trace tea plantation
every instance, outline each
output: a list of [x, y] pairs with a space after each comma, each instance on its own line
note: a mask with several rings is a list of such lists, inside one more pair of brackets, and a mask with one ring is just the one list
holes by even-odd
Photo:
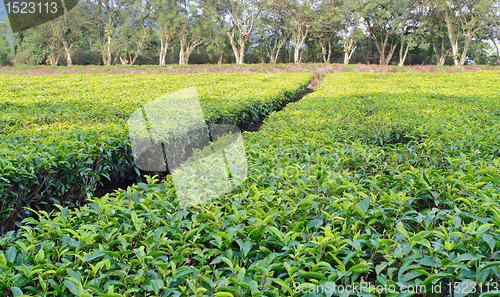
[[[446, 74], [399, 73], [391, 74], [351, 73], [328, 74], [316, 91], [278, 112], [271, 112], [258, 132], [244, 133], [249, 172], [247, 180], [230, 193], [196, 206], [180, 208], [170, 177], [164, 181], [148, 176], [147, 181], [102, 197], [89, 196], [87, 205], [77, 208], [62, 206], [52, 213], [37, 211], [38, 219], [27, 218], [19, 231], [7, 233], [0, 241], [0, 291], [7, 296], [199, 296], [349, 296], [329, 289], [334, 285], [352, 288], [362, 284], [371, 288], [350, 296], [498, 296], [500, 287], [500, 71]], [[2, 126], [12, 140], [36, 127], [42, 117], [33, 115], [31, 125], [26, 127], [18, 120]], [[113, 89], [117, 92], [143, 92], [137, 88], [157, 79], [152, 75], [140, 83], [125, 80]], [[287, 74], [290, 88], [296, 90], [312, 77]], [[109, 99], [108, 105], [94, 109], [106, 116], [123, 103]], [[73, 135], [86, 135], [92, 131], [116, 131], [108, 129], [98, 130], [98, 123]], [[99, 88], [95, 87], [94, 105], [105, 102]], [[107, 151], [115, 143], [92, 137]], [[54, 83], [52, 100], [65, 100]], [[255, 94], [272, 92], [270, 87], [255, 88]], [[239, 114], [220, 121], [238, 121]], [[17, 87], [24, 93], [29, 80]], [[130, 105], [130, 112], [143, 101], [136, 101]], [[2, 94], [13, 91], [3, 84]], [[94, 82], [78, 85], [90, 89]], [[80, 136], [82, 146], [87, 143], [85, 136]], [[30, 91], [31, 98], [37, 98], [36, 91]], [[21, 117], [12, 112], [12, 120]], [[85, 82], [86, 76], [74, 78]], [[66, 116], [52, 112], [53, 117]], [[75, 105], [75, 118], [80, 113]], [[17, 105], [10, 103], [14, 112]], [[99, 80], [113, 79], [103, 76]]]
[[207, 123], [223, 122], [238, 125], [252, 122], [273, 110], [282, 103], [294, 98], [312, 79], [312, 74], [251, 74], [247, 75], [217, 74], [185, 75], [181, 74], [162, 75], [69, 75], [35, 76], [0, 76], [0, 234], [19, 217], [25, 217], [29, 211], [22, 208], [26, 206], [36, 209], [56, 203], [65, 206], [71, 206], [85, 199], [87, 192], [92, 192], [102, 180], [116, 180], [137, 176], [133, 166], [126, 122], [129, 115], [140, 106], [163, 95], [188, 87], [196, 87]]

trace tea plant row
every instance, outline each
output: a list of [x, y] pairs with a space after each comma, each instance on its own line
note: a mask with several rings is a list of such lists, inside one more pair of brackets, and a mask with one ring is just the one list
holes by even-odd
[[256, 120], [293, 98], [312, 80], [312, 74], [201, 74], [197, 75], [167, 74], [162, 75], [77, 75], [17, 76], [1, 76], [0, 83], [0, 224], [0, 235], [18, 216], [25, 217], [29, 212], [23, 208], [44, 209], [55, 203], [66, 206], [72, 206], [84, 200], [87, 192], [93, 192], [98, 184], [108, 180], [115, 182], [138, 175], [133, 165], [126, 121], [131, 113], [148, 102], [183, 88], [196, 87], [207, 124], [222, 122], [241, 126], [250, 125]]

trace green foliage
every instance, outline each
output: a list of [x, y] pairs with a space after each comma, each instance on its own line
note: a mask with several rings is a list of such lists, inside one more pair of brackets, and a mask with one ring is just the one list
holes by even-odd
[[[303, 292], [334, 282], [338, 285], [358, 284], [365, 281], [373, 285], [392, 285], [397, 289], [407, 285], [421, 285], [427, 288], [428, 296], [453, 296], [448, 287], [456, 284], [482, 286], [500, 281], [499, 269], [500, 207], [499, 199], [500, 156], [498, 152], [500, 99], [498, 94], [499, 72], [485, 72], [444, 74], [368, 74], [352, 73], [327, 75], [317, 91], [269, 116], [258, 133], [244, 133], [249, 164], [249, 177], [242, 185], [226, 195], [190, 208], [180, 208], [170, 178], [160, 183], [155, 178], [101, 198], [89, 197], [88, 205], [75, 209], [62, 208], [51, 215], [38, 211], [38, 219], [26, 219], [23, 229], [7, 234], [0, 242], [0, 289], [10, 295], [119, 296], [315, 296], [297, 293], [300, 285]], [[441, 287], [441, 293], [430, 294], [431, 287]], [[380, 296], [373, 292], [362, 296]], [[385, 292], [382, 296], [396, 296]]]
[[0, 20], [0, 67], [3, 66], [7, 66], [12, 65], [11, 49], [6, 35], [7, 26]]
[[212, 74], [189, 75], [169, 74], [136, 76], [122, 75], [67, 75], [45, 76], [2, 76], [0, 83], [0, 163], [0, 222], [3, 222], [0, 233], [19, 216], [24, 219], [30, 212], [23, 207], [47, 210], [47, 206], [57, 203], [66, 206], [73, 206], [84, 200], [87, 192], [92, 192], [103, 179], [115, 181], [136, 178], [131, 152], [126, 121], [131, 113], [140, 106], [165, 94], [187, 87], [196, 87], [208, 123], [229, 123], [242, 126], [247, 125], [273, 110], [284, 102], [290, 100], [312, 80], [312, 74], [260, 74], [256, 75]]
[[45, 65], [47, 58], [50, 53], [47, 45], [47, 41], [44, 36], [42, 32], [34, 29], [30, 29], [15, 35], [12, 45], [15, 53], [15, 57], [16, 63], [30, 65]]

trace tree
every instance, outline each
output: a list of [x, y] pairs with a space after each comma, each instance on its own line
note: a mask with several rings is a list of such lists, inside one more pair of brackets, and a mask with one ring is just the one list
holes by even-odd
[[332, 52], [332, 43], [334, 42], [335, 32], [335, 15], [332, 10], [330, 5], [330, 1], [321, 1], [314, 12], [310, 28], [310, 34], [315, 44], [318, 44], [321, 49], [321, 55], [324, 63], [329, 63], [331, 58]]
[[[471, 41], [475, 37], [477, 32], [493, 17], [496, 17], [492, 13], [494, 0], [424, 0], [427, 5], [438, 12], [446, 25], [448, 38], [451, 45], [452, 54], [455, 66], [464, 66]], [[463, 45], [462, 51], [460, 54], [460, 46]]]
[[205, 37], [210, 30], [211, 23], [209, 19], [210, 11], [205, 11], [205, 6], [201, 1], [195, 2], [188, 0], [179, 0], [177, 4], [179, 8], [178, 13], [178, 21], [180, 28], [178, 33], [180, 46], [179, 59], [179, 64], [184, 65], [188, 64], [189, 58], [195, 48], [203, 43]]
[[497, 26], [496, 28], [492, 28], [492, 30], [489, 36], [490, 36], [490, 40], [492, 43], [496, 51], [497, 66], [498, 65], [500, 65], [500, 54], [498, 40], [500, 40], [500, 30]]
[[57, 66], [60, 56], [61, 42], [60, 35], [61, 19], [57, 19], [52, 21], [30, 29], [37, 31], [41, 34], [43, 39], [46, 41], [46, 45], [50, 53], [47, 58], [47, 62], [48, 62], [50, 66]]
[[304, 43], [308, 34], [309, 34], [311, 27], [312, 21], [314, 14], [315, 5], [317, 4], [316, 0], [294, 0], [289, 2], [289, 7], [287, 10], [287, 29], [291, 32], [292, 40], [294, 47], [294, 63], [296, 64], [300, 63], [301, 59], [300, 54], [300, 49]]
[[498, 65], [500, 65], [500, 56], [499, 45], [498, 43], [500, 39], [500, 5], [498, 2], [497, 5], [493, 7], [493, 11], [492, 15], [497, 17], [492, 17], [490, 23], [488, 24], [487, 31], [488, 29], [487, 35], [492, 43], [496, 51], [497, 66]]
[[169, 46], [173, 41], [175, 36], [178, 29], [178, 25], [177, 18], [178, 7], [175, 0], [153, 0], [152, 5], [152, 14], [156, 29], [159, 33], [160, 42], [159, 61], [159, 65], [165, 65], [166, 61], [166, 56]]
[[361, 22], [363, 18], [366, 3], [365, 1], [353, 0], [327, 0], [322, 2], [322, 13], [319, 19], [327, 25], [331, 24], [335, 33], [340, 37], [340, 42], [342, 46], [344, 57], [343, 61], [346, 66], [349, 62], [356, 48], [357, 41], [364, 36], [360, 27]]
[[264, 44], [270, 63], [276, 64], [278, 59], [280, 50], [288, 39], [290, 35], [288, 31], [285, 30], [286, 18], [286, 12], [288, 5], [288, 0], [270, 0], [265, 3], [261, 16], [258, 31], [262, 37]]
[[423, 32], [421, 25], [421, 21], [423, 14], [423, 7], [418, 1], [412, 0], [399, 0], [396, 4], [398, 8], [396, 12], [398, 16], [395, 21], [396, 22], [395, 26], [399, 36], [400, 42], [399, 61], [398, 66], [401, 67], [404, 65], [409, 49], [418, 45], [418, 40], [421, 39]]
[[60, 17], [55, 21], [55, 25], [59, 27], [57, 30], [59, 31], [59, 37], [62, 43], [65, 52], [66, 62], [67, 66], [73, 66], [72, 53], [75, 48], [74, 46], [84, 38], [84, 26], [90, 24], [90, 20], [89, 20], [84, 12], [84, 5], [78, 5], [71, 10], [72, 11], [67, 11]]
[[112, 65], [112, 55], [119, 50], [113, 43], [120, 32], [118, 28], [121, 24], [123, 20], [122, 17], [123, 10], [132, 4], [127, 0], [86, 0], [86, 9], [89, 13], [93, 26], [94, 37], [97, 39], [101, 47], [101, 53], [104, 65]]
[[262, 6], [260, 0], [224, 0], [211, 2], [211, 8], [218, 23], [225, 31], [227, 36], [228, 36], [233, 53], [236, 59], [236, 64], [244, 64], [246, 44], [249, 41], [254, 28], [255, 21], [261, 12]]
[[0, 22], [0, 66], [5, 66], [12, 65], [11, 52], [11, 48], [8, 41], [5, 33], [7, 29], [7, 24], [1, 21]]
[[12, 45], [14, 51], [16, 63], [32, 65], [41, 65], [46, 63], [47, 57], [51, 54], [47, 44], [46, 37], [40, 31], [34, 29], [39, 29], [40, 25], [39, 27], [30, 29], [14, 34], [14, 39]]
[[120, 29], [120, 33], [118, 38], [119, 58], [122, 65], [128, 64], [133, 65], [141, 54], [145, 42], [152, 29], [153, 23], [151, 17], [152, 5], [150, 0], [136, 0], [132, 5], [128, 6], [123, 10], [122, 17], [123, 23]]
[[227, 37], [225, 33], [221, 27], [216, 23], [211, 28], [209, 35], [208, 41], [206, 44], [206, 48], [209, 58], [213, 60], [214, 56], [217, 60], [217, 65], [221, 65], [223, 61], [223, 55], [226, 48], [227, 41]]
[[[495, 0], [220, 0], [87, 0], [59, 18], [40, 26], [16, 34], [12, 43], [11, 60], [17, 63], [58, 65], [63, 58], [66, 65], [81, 64], [126, 64], [149, 63], [156, 60], [161, 66], [178, 59], [179, 64], [215, 62], [231, 61], [234, 55], [237, 64], [260, 62], [276, 63], [286, 61], [295, 63], [317, 61], [328, 63], [332, 61], [376, 63], [387, 66], [393, 60], [400, 66], [410, 63], [441, 64], [450, 63], [452, 54], [455, 65], [463, 65], [469, 61], [473, 63], [500, 63], [499, 12], [500, 1]], [[8, 51], [4, 36], [0, 35], [1, 56], [4, 61]], [[172, 48], [179, 52], [167, 56]]]
[[432, 45], [432, 50], [434, 57], [436, 65], [444, 65], [448, 56], [451, 52], [451, 49], [447, 35], [447, 29], [445, 24], [442, 20], [440, 15], [436, 8], [427, 6], [424, 11], [424, 14], [421, 20], [420, 26], [422, 27], [424, 38], [427, 42], [425, 43]]
[[391, 60], [398, 43], [398, 39], [392, 36], [398, 31], [400, 23], [400, 17], [397, 5], [398, 0], [377, 0], [375, 1], [369, 1], [367, 5], [367, 9], [365, 17], [366, 23], [370, 38], [374, 41], [378, 52], [380, 56], [379, 61], [380, 65], [388, 65]]
[[360, 1], [344, 0], [339, 3], [341, 5], [337, 6], [345, 13], [338, 11], [337, 15], [341, 17], [338, 20], [338, 25], [337, 29], [340, 34], [341, 40], [342, 45], [344, 53], [344, 64], [348, 65], [351, 58], [353, 54], [356, 49], [356, 42], [365, 35], [362, 32], [359, 28], [364, 12], [364, 3]]

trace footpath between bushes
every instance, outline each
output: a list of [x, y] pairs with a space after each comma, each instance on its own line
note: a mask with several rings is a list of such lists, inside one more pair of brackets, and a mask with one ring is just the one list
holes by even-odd
[[[318, 87], [322, 80], [324, 75], [318, 72], [316, 72], [313, 79], [303, 92], [299, 93], [294, 99], [290, 100], [284, 102], [273, 111], [279, 112], [289, 104], [296, 102], [300, 100], [305, 96], [313, 92]], [[94, 196], [98, 197], [102, 197], [108, 193], [112, 193], [116, 190], [121, 189], [125, 189], [129, 186], [133, 185], [136, 182], [124, 180], [126, 181], [112, 182], [106, 181], [94, 191]], [[255, 132], [259, 130], [265, 119], [268, 115], [264, 115], [257, 120], [251, 123], [245, 123], [241, 124], [238, 128], [243, 132]]]

